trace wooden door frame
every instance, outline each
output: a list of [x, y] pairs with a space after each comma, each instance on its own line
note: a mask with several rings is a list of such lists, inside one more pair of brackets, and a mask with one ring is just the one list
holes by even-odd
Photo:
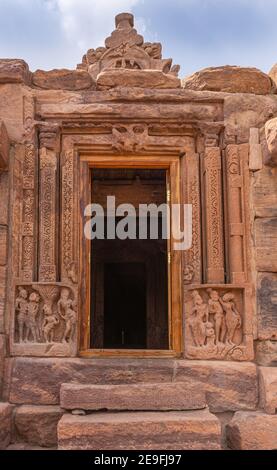
[[137, 156], [131, 155], [113, 156], [107, 155], [99, 156], [84, 154], [80, 156], [80, 226], [80, 270], [81, 276], [80, 297], [81, 301], [79, 331], [79, 355], [83, 357], [104, 356], [161, 357], [179, 357], [183, 351], [182, 312], [182, 281], [181, 277], [182, 269], [182, 256], [180, 251], [174, 251], [172, 236], [170, 241], [171, 253], [170, 259], [171, 306], [169, 310], [169, 350], [130, 350], [94, 349], [90, 349], [91, 298], [90, 299], [91, 288], [86, 288], [91, 285], [91, 268], [90, 264], [91, 256], [91, 241], [84, 238], [84, 225], [87, 220], [84, 215], [84, 208], [91, 203], [91, 180], [90, 176], [92, 168], [121, 168], [164, 169], [169, 171], [170, 189], [171, 195], [170, 204], [181, 204], [180, 158], [175, 156]]

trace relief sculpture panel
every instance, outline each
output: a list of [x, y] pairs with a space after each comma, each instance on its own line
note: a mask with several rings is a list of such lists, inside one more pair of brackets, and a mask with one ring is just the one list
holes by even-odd
[[15, 289], [14, 308], [13, 336], [12, 353], [14, 354], [40, 356], [68, 356], [76, 354], [77, 318], [77, 305], [76, 294], [69, 286], [62, 284], [37, 283], [33, 284], [28, 284], [17, 285]]
[[245, 289], [234, 286], [206, 285], [198, 288], [185, 290], [185, 354], [188, 359], [210, 359], [233, 360], [241, 361], [244, 360], [250, 360], [253, 356], [253, 352], [250, 315], [251, 313], [250, 293], [247, 288]]

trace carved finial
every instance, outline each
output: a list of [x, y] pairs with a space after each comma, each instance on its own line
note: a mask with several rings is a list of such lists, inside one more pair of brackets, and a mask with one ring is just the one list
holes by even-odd
[[110, 37], [106, 39], [105, 44], [107, 48], [115, 48], [122, 45], [137, 46], [141, 46], [144, 41], [143, 37], [137, 33], [136, 29], [134, 29], [134, 18], [132, 14], [126, 13], [118, 14], [115, 19], [116, 29], [117, 30], [113, 31]]
[[133, 14], [129, 13], [119, 13], [115, 18], [115, 22], [116, 28], [124, 29], [125, 28], [129, 26], [129, 27], [133, 28], [134, 26], [134, 18]]

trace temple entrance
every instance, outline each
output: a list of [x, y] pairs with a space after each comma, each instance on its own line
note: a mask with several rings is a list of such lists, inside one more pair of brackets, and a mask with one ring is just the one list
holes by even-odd
[[[170, 240], [166, 240], [167, 214], [161, 211], [151, 214], [147, 213], [143, 219], [139, 218], [139, 208], [141, 204], [153, 204], [157, 206], [167, 203], [167, 171], [159, 169], [128, 169], [94, 168], [92, 172], [92, 202], [101, 205], [105, 213], [104, 236], [91, 241], [91, 289], [90, 348], [109, 350], [168, 350], [170, 346], [170, 278], [168, 259]], [[131, 204], [135, 211], [132, 215], [128, 212], [128, 224], [124, 226], [128, 234], [122, 238], [122, 225], [127, 222], [126, 213], [112, 217], [107, 201], [108, 196], [115, 197], [115, 209], [121, 204]], [[141, 223], [145, 234], [141, 240]], [[152, 237], [156, 227], [156, 237]]]

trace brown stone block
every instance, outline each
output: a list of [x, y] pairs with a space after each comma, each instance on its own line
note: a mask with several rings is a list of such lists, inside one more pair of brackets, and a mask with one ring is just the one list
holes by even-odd
[[9, 444], [11, 440], [12, 417], [12, 415], [13, 408], [10, 404], [6, 403], [0, 403], [0, 450], [2, 450], [6, 448]]
[[9, 155], [10, 143], [7, 131], [3, 121], [0, 120], [0, 171], [5, 169], [7, 168], [9, 159]]
[[259, 273], [257, 280], [257, 300], [258, 332], [258, 338], [262, 340], [277, 340], [277, 273]]
[[0, 224], [0, 266], [5, 266], [7, 262], [7, 237], [8, 233], [7, 228], [6, 226], [1, 226]]
[[18, 439], [33, 445], [44, 447], [53, 447], [57, 445], [57, 425], [63, 414], [63, 411], [57, 406], [21, 406], [15, 410], [15, 426], [17, 437]]
[[182, 82], [178, 78], [172, 75], [166, 74], [160, 71], [156, 70], [132, 70], [124, 69], [112, 70], [110, 69], [100, 73], [97, 78], [97, 86], [102, 88], [129, 87], [152, 88], [163, 89], [180, 88]]
[[35, 86], [39, 88], [45, 89], [60, 90], [73, 90], [75, 91], [93, 88], [94, 82], [92, 78], [87, 71], [79, 70], [55, 69], [48, 71], [38, 70], [33, 73], [32, 81]]
[[221, 431], [218, 419], [206, 410], [201, 411], [181, 412], [171, 412], [103, 413], [80, 416], [64, 415], [58, 425], [58, 441], [60, 450], [153, 450], [157, 449], [172, 450], [220, 450]]
[[244, 363], [212, 361], [179, 361], [178, 364], [175, 380], [187, 383], [193, 382], [206, 392], [206, 398], [209, 409], [213, 412], [219, 412], [245, 410], [255, 410], [258, 402], [258, 386], [256, 365], [249, 363]]
[[273, 366], [277, 367], [277, 341], [272, 341], [269, 340], [265, 341], [257, 341], [255, 345], [256, 360], [259, 365], [264, 366]]
[[63, 384], [61, 388], [61, 407], [70, 410], [78, 409], [87, 410], [99, 410], [103, 409], [112, 410], [147, 411], [190, 410], [204, 409], [206, 405], [205, 391], [192, 383], [188, 389], [187, 384], [181, 383], [148, 384], [144, 383], [139, 384], [119, 385], [93, 385]]
[[30, 81], [30, 73], [28, 65], [24, 60], [18, 59], [0, 59], [0, 84], [11, 83], [23, 83], [28, 84]]
[[272, 416], [261, 412], [237, 412], [230, 423], [227, 425], [226, 434], [228, 446], [234, 450], [277, 450], [277, 415]]
[[173, 360], [148, 359], [138, 360], [124, 358], [116, 359], [55, 359], [15, 358], [12, 373], [10, 395], [10, 402], [20, 404], [58, 404], [61, 383], [99, 384], [112, 384], [145, 382], [154, 383], [169, 382], [172, 380], [174, 364]]
[[259, 378], [260, 400], [260, 404], [266, 413], [270, 414], [274, 414], [277, 410], [277, 368], [269, 367], [259, 367]]
[[224, 66], [220, 67], [213, 67], [204, 69], [183, 80], [183, 87], [187, 89], [202, 91], [206, 90], [213, 91], [219, 91], [229, 93], [251, 93], [261, 95], [271, 94], [274, 89], [273, 83], [268, 75], [255, 68], [246, 68], [235, 66]]
[[253, 204], [256, 217], [263, 218], [270, 218], [277, 217], [277, 193], [276, 189], [277, 185], [277, 168], [264, 167], [262, 170], [256, 173], [254, 178], [253, 193]]
[[273, 272], [277, 272], [277, 252], [276, 248], [277, 244], [277, 217], [272, 218], [257, 219], [255, 222], [255, 230], [256, 252], [256, 266], [258, 271]]

